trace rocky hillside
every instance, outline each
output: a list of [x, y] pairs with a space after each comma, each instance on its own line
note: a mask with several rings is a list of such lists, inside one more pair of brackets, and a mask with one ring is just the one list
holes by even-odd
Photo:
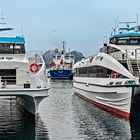
[[[47, 51], [43, 54], [44, 61], [45, 59], [46, 67], [49, 68], [50, 67], [50, 63], [52, 59], [55, 54], [55, 51], [51, 50]], [[81, 60], [83, 58], [84, 58], [83, 54], [79, 52], [74, 50], [74, 51], [71, 52], [71, 54], [73, 54], [75, 58], [75, 62], [77, 62]], [[68, 54], [70, 53], [65, 53]]]

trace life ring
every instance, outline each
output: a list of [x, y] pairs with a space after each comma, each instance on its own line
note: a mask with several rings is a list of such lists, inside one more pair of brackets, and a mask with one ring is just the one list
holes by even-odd
[[55, 61], [53, 60], [52, 59], [51, 66], [53, 67], [57, 66], [56, 65]]
[[33, 74], [34, 73], [38, 72], [38, 66], [39, 68], [38, 64], [34, 63], [33, 62], [30, 66], [30, 70]]
[[111, 73], [111, 77], [114, 78], [118, 78], [119, 74], [117, 72], [113, 71]]

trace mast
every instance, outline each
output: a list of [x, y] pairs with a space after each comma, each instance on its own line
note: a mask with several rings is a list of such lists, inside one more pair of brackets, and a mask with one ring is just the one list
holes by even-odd
[[65, 54], [65, 46], [66, 42], [64, 41], [62, 42], [63, 46], [62, 44], [63, 49], [62, 50], [62, 54]]
[[[3, 9], [2, 11], [2, 14], [0, 18], [1, 21], [0, 22], [1, 25], [6, 25], [8, 23], [4, 22], [5, 20], [3, 13]], [[0, 28], [0, 32], [2, 31], [15, 30], [12, 28], [3, 27], [5, 28]]]
[[126, 24], [126, 26], [129, 30], [130, 24], [138, 23], [134, 21], [128, 22], [130, 21], [123, 21], [125, 22], [121, 21], [123, 22], [117, 22], [120, 24]]
[[70, 56], [71, 55], [70, 52], [70, 47], [69, 50], [69, 61], [71, 59]]
[[2, 14], [0, 20], [1, 20], [0, 24], [8, 24], [6, 23], [5, 21], [4, 23], [5, 19], [3, 15], [3, 11], [2, 9]]

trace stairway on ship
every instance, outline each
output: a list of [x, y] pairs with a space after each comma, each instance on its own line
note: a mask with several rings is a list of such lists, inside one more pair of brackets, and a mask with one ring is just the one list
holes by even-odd
[[138, 60], [134, 59], [130, 59], [127, 63], [129, 66], [129, 71], [134, 75], [140, 77], [140, 65], [139, 67], [140, 62]]

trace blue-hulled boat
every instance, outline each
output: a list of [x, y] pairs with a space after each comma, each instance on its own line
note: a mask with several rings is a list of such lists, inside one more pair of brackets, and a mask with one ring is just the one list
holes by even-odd
[[73, 74], [71, 70], [51, 70], [50, 72], [52, 80], [53, 79], [72, 79], [73, 78]]
[[74, 56], [69, 52], [70, 53], [66, 54], [64, 48], [65, 42], [63, 42], [63, 49], [61, 53], [61, 55], [58, 50], [59, 49], [55, 49], [55, 55], [52, 60], [51, 65], [50, 73], [51, 77], [51, 79], [72, 79], [73, 77], [72, 67], [73, 67], [75, 60]]

